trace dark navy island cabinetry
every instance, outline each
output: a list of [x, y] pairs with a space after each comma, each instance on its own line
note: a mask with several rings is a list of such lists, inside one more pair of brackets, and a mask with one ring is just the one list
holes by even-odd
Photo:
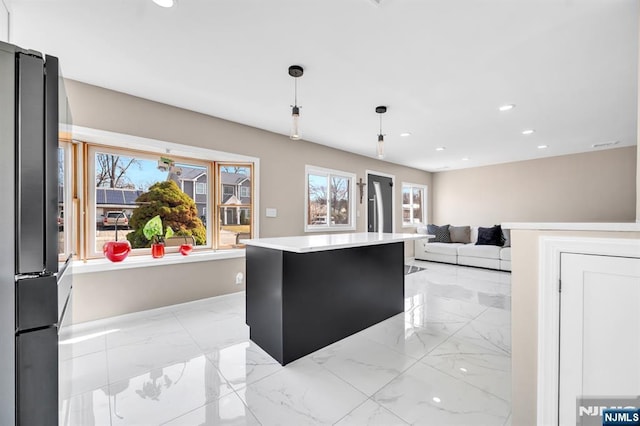
[[250, 339], [283, 365], [404, 311], [404, 241], [428, 237], [426, 235], [404, 234], [357, 233], [353, 234], [319, 235], [248, 240], [246, 252], [246, 321], [250, 329]]

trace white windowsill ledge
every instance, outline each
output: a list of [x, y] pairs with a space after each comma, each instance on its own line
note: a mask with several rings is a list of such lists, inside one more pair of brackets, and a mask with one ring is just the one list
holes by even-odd
[[166, 254], [163, 258], [157, 259], [153, 258], [149, 255], [135, 256], [130, 256], [121, 262], [112, 262], [105, 258], [99, 259], [93, 259], [85, 261], [78, 260], [73, 262], [72, 269], [72, 273], [76, 274], [100, 272], [138, 268], [162, 266], [180, 264], [241, 258], [245, 258], [245, 249], [236, 249], [234, 250], [226, 250], [195, 252], [185, 256], [178, 253], [174, 253]]

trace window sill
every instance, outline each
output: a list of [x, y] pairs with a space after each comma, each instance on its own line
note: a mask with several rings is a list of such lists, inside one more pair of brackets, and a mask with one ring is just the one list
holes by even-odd
[[120, 270], [136, 268], [163, 266], [175, 264], [180, 264], [241, 258], [245, 257], [245, 249], [238, 249], [234, 250], [229, 250], [207, 251], [192, 253], [186, 257], [178, 253], [174, 253], [166, 254], [163, 258], [157, 259], [153, 258], [149, 255], [133, 256], [129, 257], [121, 262], [112, 262], [105, 258], [99, 259], [93, 259], [85, 261], [74, 261], [72, 267], [73, 274], [78, 274]]

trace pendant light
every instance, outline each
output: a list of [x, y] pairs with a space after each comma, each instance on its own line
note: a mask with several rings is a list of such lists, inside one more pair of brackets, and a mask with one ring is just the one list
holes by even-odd
[[386, 113], [388, 107], [384, 106], [379, 106], [375, 108], [376, 113], [378, 113], [380, 118], [380, 128], [378, 136], [377, 147], [377, 159], [384, 159], [384, 136], [382, 132], [382, 114]]
[[291, 128], [290, 139], [294, 140], [298, 140], [301, 138], [299, 128], [299, 108], [300, 108], [297, 104], [297, 78], [301, 77], [304, 71], [302, 67], [298, 65], [293, 65], [289, 67], [288, 72], [290, 76], [294, 77], [294, 105], [292, 105], [292, 124]]

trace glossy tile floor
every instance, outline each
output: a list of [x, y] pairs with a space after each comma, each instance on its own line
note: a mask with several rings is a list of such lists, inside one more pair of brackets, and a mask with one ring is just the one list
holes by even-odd
[[414, 265], [426, 269], [406, 275], [405, 312], [283, 367], [248, 340], [249, 332], [244, 320], [244, 293], [225, 296], [68, 327], [60, 337], [60, 424], [84, 426], [101, 425], [318, 425], [510, 425], [510, 288], [510, 273], [416, 261]]

